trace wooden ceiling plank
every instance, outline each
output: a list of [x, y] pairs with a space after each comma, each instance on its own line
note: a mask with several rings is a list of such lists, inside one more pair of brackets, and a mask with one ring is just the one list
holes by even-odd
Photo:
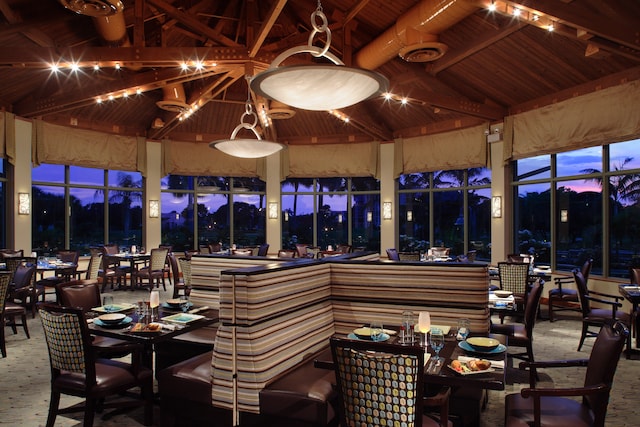
[[188, 13], [182, 11], [167, 3], [162, 0], [146, 0], [165, 12], [174, 19], [176, 19], [184, 25], [192, 29], [205, 35], [209, 38], [227, 47], [241, 47], [241, 45], [217, 32]]
[[509, 2], [516, 5], [520, 4], [528, 8], [536, 10], [549, 16], [555, 18], [563, 23], [589, 32], [636, 50], [640, 50], [640, 28], [636, 23], [628, 21], [630, 18], [619, 14], [619, 19], [614, 20], [608, 19], [604, 19], [601, 14], [588, 9], [580, 2], [563, 3], [556, 0], [528, 0], [517, 2]]
[[133, 39], [133, 45], [137, 47], [143, 47], [145, 44], [144, 21], [144, 14], [145, 0], [135, 0], [134, 9], [134, 16]]
[[519, 22], [515, 22], [498, 31], [491, 33], [484, 34], [480, 37], [476, 39], [468, 45], [453, 51], [449, 51], [441, 58], [436, 61], [430, 68], [430, 74], [434, 76], [452, 66], [477, 53], [523, 28], [526, 24]]
[[286, 4], [288, 0], [277, 0], [272, 6], [266, 18], [262, 24], [255, 39], [249, 49], [249, 57], [251, 58], [255, 57], [262, 46], [266, 38]]

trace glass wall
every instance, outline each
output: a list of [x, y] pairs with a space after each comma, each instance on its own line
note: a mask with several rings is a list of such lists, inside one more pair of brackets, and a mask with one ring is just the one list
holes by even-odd
[[73, 166], [43, 164], [32, 169], [33, 191], [32, 247], [37, 253], [47, 255], [66, 248], [79, 251], [83, 254], [89, 254], [89, 247], [111, 242], [127, 248], [132, 245], [142, 246], [142, 177], [140, 173], [124, 171], [111, 171]]
[[464, 254], [471, 250], [476, 250], [476, 259], [490, 260], [490, 213], [491, 187], [490, 170], [485, 168], [474, 168], [466, 170], [441, 171], [401, 175], [398, 180], [399, 234], [398, 250], [405, 252], [425, 251], [434, 246], [443, 246], [451, 248], [451, 256]]
[[592, 147], [558, 154], [533, 157], [514, 162], [514, 183], [516, 195], [515, 213], [515, 247], [522, 253], [535, 253], [538, 262], [552, 264], [555, 269], [569, 271], [580, 266], [590, 257], [594, 260], [592, 273], [612, 277], [628, 277], [628, 266], [640, 262], [640, 140], [633, 140], [600, 147]]
[[380, 208], [379, 181], [372, 178], [329, 178], [315, 179], [299, 178], [286, 180], [282, 185], [282, 239], [284, 248], [295, 249], [295, 243], [304, 243], [324, 249], [329, 245], [335, 247], [339, 244], [350, 244], [355, 248], [379, 251], [380, 237]]
[[238, 178], [203, 176], [193, 177], [170, 175], [162, 179], [161, 220], [162, 242], [173, 246], [175, 250], [197, 249], [199, 244], [222, 243], [224, 248], [236, 243], [239, 247], [248, 246], [256, 246], [266, 241], [265, 191], [266, 187], [264, 182], [256, 178]]

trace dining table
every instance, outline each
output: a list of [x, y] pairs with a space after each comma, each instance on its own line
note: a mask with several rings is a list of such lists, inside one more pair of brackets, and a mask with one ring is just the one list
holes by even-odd
[[640, 353], [640, 316], [638, 316], [638, 308], [640, 304], [640, 284], [619, 284], [618, 287], [619, 292], [625, 299], [631, 303], [632, 307], [630, 312], [630, 316], [632, 327], [631, 333], [635, 336], [635, 348], [627, 346], [626, 356], [628, 360], [632, 354]]
[[[120, 262], [126, 262], [129, 264], [130, 288], [132, 291], [135, 290], [134, 282], [135, 278], [135, 274], [141, 266], [146, 266], [149, 261], [151, 256], [150, 253], [134, 252], [122, 252], [111, 255], [112, 257]], [[125, 276], [125, 282], [122, 287], [117, 289], [127, 290], [126, 280]]]
[[[164, 302], [157, 307], [157, 320], [150, 322], [160, 326], [152, 330], [147, 327], [137, 331], [135, 325], [139, 323], [147, 325], [148, 321], [139, 319], [136, 308], [136, 304], [128, 303], [115, 303], [113, 307], [108, 310], [103, 307], [97, 307], [87, 314], [90, 333], [96, 335], [115, 338], [126, 341], [141, 344], [143, 348], [143, 362], [145, 366], [153, 369], [153, 360], [154, 346], [160, 343], [189, 332], [214, 324], [219, 321], [219, 314], [217, 309], [213, 309], [207, 306], [190, 306], [187, 312], [183, 312], [181, 308], [172, 306]], [[125, 321], [115, 325], [109, 325], [100, 321], [100, 317], [108, 311], [126, 314]]]

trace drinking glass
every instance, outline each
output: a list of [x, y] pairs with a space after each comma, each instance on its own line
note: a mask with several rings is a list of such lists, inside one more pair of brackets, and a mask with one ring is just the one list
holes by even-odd
[[402, 313], [401, 336], [401, 343], [406, 344], [413, 344], [415, 341], [414, 331], [415, 319], [413, 311], [405, 311]]
[[110, 313], [115, 311], [114, 303], [114, 299], [113, 296], [107, 295], [109, 296], [103, 296], [103, 307], [106, 312]]
[[381, 341], [383, 336], [383, 326], [381, 322], [373, 321], [370, 325], [371, 339], [374, 341]]
[[148, 303], [145, 301], [138, 301], [136, 307], [136, 313], [138, 317], [138, 322], [143, 324], [146, 323], [146, 319], [148, 315]]
[[466, 340], [467, 336], [469, 335], [470, 329], [470, 324], [469, 319], [465, 318], [462, 318], [458, 320], [457, 336], [456, 337], [457, 339], [462, 341]]
[[431, 323], [430, 314], [428, 311], [420, 311], [418, 319], [418, 331], [424, 334], [424, 339], [423, 343], [425, 347], [428, 347], [427, 335], [430, 331], [431, 327]]
[[437, 367], [440, 365], [442, 360], [439, 356], [439, 352], [444, 346], [444, 335], [441, 329], [435, 328], [430, 332], [430, 344], [435, 352], [435, 358]]
[[157, 312], [159, 304], [159, 291], [155, 290], [152, 290], [150, 294], [150, 300], [151, 320], [153, 321], [158, 320], [158, 314]]
[[189, 296], [187, 295], [180, 295], [179, 300], [180, 300], [179, 305], [182, 311], [186, 313], [188, 311], [189, 305]]

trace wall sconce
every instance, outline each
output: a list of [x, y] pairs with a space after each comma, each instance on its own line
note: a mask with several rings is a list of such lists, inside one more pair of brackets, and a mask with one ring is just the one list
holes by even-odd
[[409, 209], [406, 213], [407, 219], [408, 222], [412, 222], [413, 220], [413, 212], [410, 210]]
[[502, 216], [502, 200], [501, 196], [494, 196], [492, 197], [491, 208], [491, 214], [493, 218], [501, 218]]
[[149, 203], [149, 217], [152, 218], [159, 218], [160, 214], [160, 210], [159, 201], [157, 200], [150, 200]]
[[30, 194], [28, 193], [19, 193], [18, 196], [18, 214], [23, 215], [29, 215], [30, 213]]
[[383, 202], [383, 212], [382, 214], [383, 220], [391, 220], [392, 218], [392, 202]]
[[368, 223], [371, 223], [373, 220], [373, 213], [370, 211], [369, 210], [366, 214], [366, 219]]
[[564, 209], [560, 210], [560, 220], [563, 224], [564, 223], [568, 222], [568, 211], [567, 209]]
[[278, 203], [276, 202], [269, 202], [268, 207], [268, 218], [271, 219], [277, 219], [278, 217]]
[[290, 212], [286, 211], [284, 213], [284, 221], [287, 222], [289, 221], [289, 213]]

